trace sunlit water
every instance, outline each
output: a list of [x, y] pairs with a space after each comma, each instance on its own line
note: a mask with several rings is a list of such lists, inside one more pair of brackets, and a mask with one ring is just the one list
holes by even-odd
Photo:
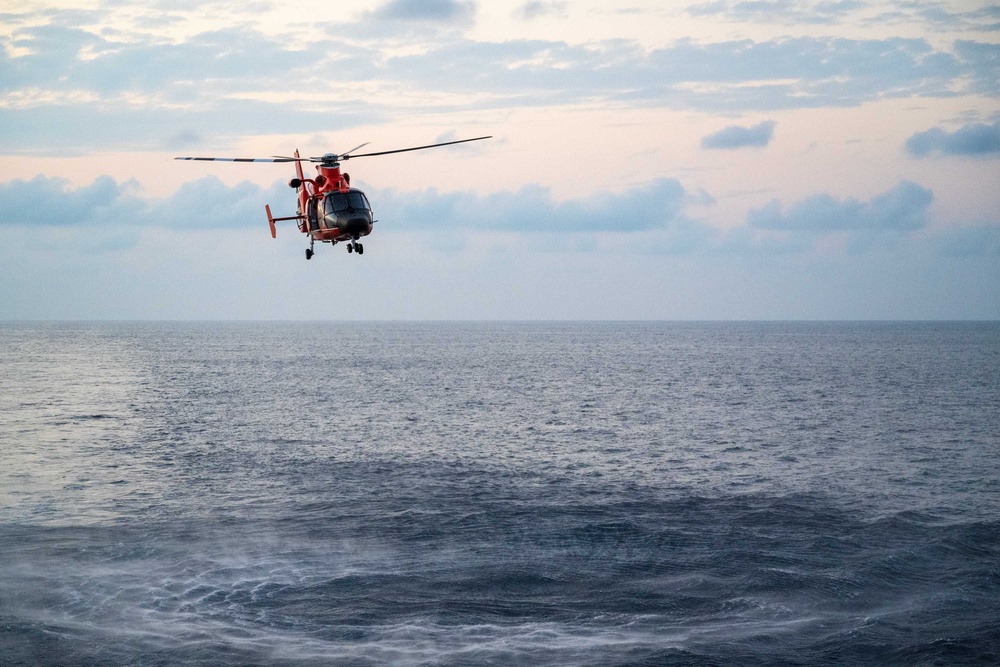
[[1000, 656], [1000, 323], [782, 323], [706, 324], [602, 323], [432, 324], [0, 323], [0, 665], [673, 664], [996, 664]]

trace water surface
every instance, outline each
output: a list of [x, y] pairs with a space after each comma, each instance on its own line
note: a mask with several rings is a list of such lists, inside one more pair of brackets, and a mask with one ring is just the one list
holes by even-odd
[[526, 664], [991, 664], [1000, 660], [1000, 323], [5, 323], [0, 329], [0, 651], [4, 664]]

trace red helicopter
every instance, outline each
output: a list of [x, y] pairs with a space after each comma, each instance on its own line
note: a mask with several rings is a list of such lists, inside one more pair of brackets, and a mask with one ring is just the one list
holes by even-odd
[[[272, 238], [276, 238], [275, 221], [297, 220], [299, 230], [310, 236], [310, 243], [305, 252], [306, 260], [313, 258], [315, 241], [334, 244], [347, 241], [347, 252], [363, 254], [364, 248], [358, 239], [371, 233], [375, 221], [366, 196], [360, 189], [350, 187], [350, 175], [340, 171], [340, 162], [355, 158], [377, 156], [419, 150], [493, 138], [490, 136], [473, 138], [394, 150], [357, 154], [352, 153], [367, 145], [362, 144], [342, 154], [328, 153], [320, 157], [301, 158], [297, 149], [293, 157], [277, 156], [258, 158], [177, 157], [176, 160], [247, 162], [295, 162], [297, 177], [289, 180], [289, 186], [298, 192], [297, 215], [273, 218], [269, 205], [265, 207]], [[303, 176], [302, 162], [317, 163], [317, 175], [311, 180]]]

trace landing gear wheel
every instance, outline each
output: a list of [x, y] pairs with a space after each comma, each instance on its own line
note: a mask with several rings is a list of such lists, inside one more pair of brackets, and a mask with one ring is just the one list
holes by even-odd
[[363, 245], [359, 243], [356, 243], [356, 251], [359, 255], [363, 254], [364, 248], [363, 250]]
[[347, 249], [348, 253], [352, 253], [354, 249], [354, 248], [353, 244], [349, 243], [347, 246]]
[[312, 249], [307, 248], [305, 251], [305, 257], [308, 261], [309, 260], [311, 259], [314, 253]]

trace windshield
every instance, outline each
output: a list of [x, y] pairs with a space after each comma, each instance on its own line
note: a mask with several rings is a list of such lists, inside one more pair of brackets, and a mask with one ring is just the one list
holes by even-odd
[[346, 193], [336, 192], [328, 194], [326, 198], [325, 205], [326, 213], [339, 213], [351, 210], [371, 210], [366, 198], [362, 191], [350, 191]]
[[349, 202], [352, 208], [359, 209], [368, 209], [367, 201], [363, 194], [359, 191], [352, 191], [348, 193]]
[[326, 199], [326, 209], [327, 213], [336, 212], [340, 212], [348, 210], [349, 206], [347, 196], [339, 192], [335, 192], [328, 195]]

